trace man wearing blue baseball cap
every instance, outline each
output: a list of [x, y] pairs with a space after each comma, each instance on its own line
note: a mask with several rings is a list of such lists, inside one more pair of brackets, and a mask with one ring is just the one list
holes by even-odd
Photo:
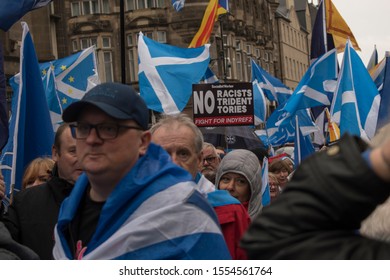
[[[148, 110], [142, 98], [129, 86], [116, 83], [104, 83], [93, 88], [79, 101], [72, 104], [63, 111], [63, 120], [69, 123], [76, 142], [77, 157], [85, 173], [80, 176], [71, 194], [62, 205], [55, 233], [55, 245], [53, 254], [56, 259], [226, 259], [230, 256], [219, 228], [217, 219], [212, 209], [198, 192], [194, 188], [191, 175], [171, 161], [169, 156], [161, 147], [151, 143], [151, 135], [148, 129]], [[216, 250], [205, 250], [211, 243]]]

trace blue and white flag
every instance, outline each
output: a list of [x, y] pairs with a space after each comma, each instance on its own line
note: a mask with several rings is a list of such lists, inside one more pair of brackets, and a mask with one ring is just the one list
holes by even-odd
[[349, 39], [346, 45], [341, 69], [337, 83], [337, 86], [333, 100], [331, 110], [331, 120], [339, 124], [341, 136], [348, 131], [351, 135], [356, 135], [366, 140], [370, 140], [374, 135], [376, 130], [380, 101], [380, 96], [377, 88], [359, 56], [353, 48]]
[[139, 80], [140, 94], [145, 101], [149, 109], [167, 114], [176, 114], [182, 111], [187, 104], [192, 94], [192, 85], [200, 82], [206, 71], [210, 60], [209, 48], [209, 44], [196, 48], [181, 48], [165, 44], [161, 44], [146, 37], [140, 32], [138, 40], [139, 68]]
[[172, 4], [174, 9], [178, 12], [183, 8], [185, 4], [185, 0], [172, 0]]
[[18, 91], [14, 91], [12, 102], [12, 114], [10, 122], [10, 135], [9, 140], [2, 153], [0, 160], [1, 168], [5, 179], [7, 195], [11, 193], [13, 188], [20, 191], [22, 178], [25, 167], [34, 159], [41, 156], [50, 156], [54, 137], [49, 112], [34, 46], [27, 24], [22, 22], [23, 31], [20, 61], [20, 81]]
[[0, 29], [7, 31], [15, 23], [20, 19], [27, 13], [32, 10], [42, 7], [50, 3], [53, 0], [0, 0]]
[[4, 69], [4, 63], [3, 46], [1, 40], [0, 43], [0, 152], [7, 142], [8, 140], [9, 131], [8, 118], [8, 113], [6, 97], [6, 79]]
[[[100, 80], [97, 72], [95, 51], [95, 47], [93, 46], [82, 51], [67, 57], [52, 61], [40, 64], [41, 73], [45, 87], [46, 93], [53, 125], [55, 132], [62, 121], [62, 112], [72, 103], [82, 98], [87, 91], [95, 85], [100, 84]], [[49, 82], [54, 78], [54, 84]]]
[[295, 132], [294, 153], [294, 164], [296, 168], [302, 161], [303, 160], [310, 155], [315, 152], [315, 150], [309, 135], [303, 136], [302, 132], [300, 128], [300, 124], [298, 116], [296, 116], [295, 119], [295, 126], [296, 132]]
[[287, 113], [285, 118], [291, 117], [297, 110], [321, 106], [330, 106], [332, 99], [334, 90], [336, 85], [337, 73], [337, 53], [335, 48], [320, 57], [310, 66], [290, 98], [289, 98], [282, 109]]
[[377, 125], [377, 130], [384, 126], [385, 124], [389, 123], [390, 117], [390, 52], [386, 52], [386, 56], [383, 63], [384, 65], [382, 73], [383, 73], [380, 91], [381, 98], [379, 111]]
[[378, 91], [381, 92], [383, 85], [385, 74], [385, 70], [387, 62], [386, 57], [385, 57], [372, 69], [370, 71], [370, 75], [372, 78], [374, 82], [377, 87]]
[[[263, 91], [260, 84], [261, 83], [263, 83], [263, 77], [259, 74], [261, 70], [254, 61], [255, 60], [251, 59], [252, 79], [253, 90], [254, 108], [255, 125], [258, 125], [266, 121], [267, 111], [267, 103], [264, 92]], [[260, 77], [260, 83], [259, 81], [257, 77]], [[273, 94], [271, 97], [274, 98]]]
[[204, 83], [210, 84], [219, 83], [219, 80], [212, 70], [209, 68], [211, 67], [207, 67], [207, 69], [205, 73], [205, 74], [202, 79]]
[[271, 114], [266, 123], [266, 127], [269, 141], [270, 145], [274, 146], [278, 146], [282, 145], [286, 143], [290, 143], [294, 142], [295, 138], [295, 122], [294, 117], [298, 114], [301, 124], [301, 128], [304, 135], [307, 135], [318, 131], [318, 128], [315, 124], [310, 116], [308, 109], [297, 110], [293, 117], [286, 119], [286, 112], [283, 111], [283, 103]]
[[261, 191], [262, 197], [262, 204], [263, 206], [267, 206], [271, 203], [270, 190], [268, 172], [268, 158], [266, 157], [265, 156], [263, 160], [262, 171], [262, 187]]
[[271, 101], [275, 101], [281, 104], [285, 102], [291, 95], [292, 91], [286, 86], [278, 79], [272, 76], [263, 69], [252, 60], [251, 59], [252, 75], [252, 81], [256, 81], [257, 84], [261, 89], [266, 97]]
[[377, 49], [375, 44], [374, 49], [374, 50], [367, 64], [367, 67], [366, 67], [368, 71], [369, 71], [375, 67], [378, 63], [378, 54]]
[[[151, 143], [145, 155], [141, 157], [128, 173], [117, 184], [103, 206], [96, 229], [92, 235], [88, 245], [75, 241], [72, 249], [67, 241], [68, 231], [71, 221], [75, 219], [83, 197], [87, 191], [89, 185], [88, 178], [84, 173], [80, 176], [70, 196], [63, 202], [55, 231], [55, 245], [53, 251], [54, 259], [77, 259], [94, 260], [101, 259], [105, 260], [112, 259], [123, 260], [127, 259], [150, 260], [182, 260], [186, 259], [199, 260], [232, 259], [220, 229], [218, 219], [214, 211], [202, 194], [195, 190], [196, 185], [189, 173], [172, 162], [167, 152], [159, 146]], [[77, 253], [72, 253], [76, 246], [80, 248]]]

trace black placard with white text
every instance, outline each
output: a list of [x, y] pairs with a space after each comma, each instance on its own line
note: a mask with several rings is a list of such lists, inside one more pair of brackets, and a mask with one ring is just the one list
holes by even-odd
[[254, 125], [254, 119], [253, 90], [251, 83], [221, 83], [217, 84], [193, 84], [193, 106], [194, 122], [197, 126], [202, 127], [227, 126]]

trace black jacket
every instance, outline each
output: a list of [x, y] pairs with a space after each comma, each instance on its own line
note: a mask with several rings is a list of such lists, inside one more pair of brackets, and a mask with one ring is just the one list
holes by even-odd
[[264, 208], [262, 213], [257, 217], [242, 240], [242, 247], [247, 250], [248, 257], [252, 259], [390, 259], [390, 243], [369, 239], [358, 234], [361, 221], [367, 217], [375, 208], [379, 204], [385, 201], [390, 193], [390, 184], [383, 181], [371, 170], [361, 154], [367, 146], [364, 142], [356, 138], [346, 135], [340, 141], [337, 145], [324, 152], [320, 152], [310, 157], [299, 166], [292, 180], [274, 203]]
[[7, 229], [1, 221], [0, 223], [0, 260], [35, 260], [39, 259], [37, 255], [30, 249], [29, 248], [22, 245], [13, 240], [10, 234]]
[[40, 259], [48, 260], [53, 259], [52, 252], [54, 245], [54, 227], [57, 222], [60, 206], [63, 201], [71, 192], [73, 185], [66, 181], [59, 178], [55, 168], [52, 178], [47, 183], [24, 190], [15, 195], [13, 201], [3, 219], [4, 223], [10, 232], [14, 240], [30, 248], [39, 255]]

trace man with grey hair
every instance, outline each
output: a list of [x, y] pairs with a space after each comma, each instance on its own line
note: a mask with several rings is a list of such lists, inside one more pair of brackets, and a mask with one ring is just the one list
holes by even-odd
[[204, 142], [202, 151], [203, 157], [199, 167], [199, 171], [210, 181], [214, 184], [215, 184], [215, 176], [219, 165], [221, 161], [221, 159], [217, 152], [217, 151], [214, 145], [210, 143]]
[[197, 190], [205, 195], [217, 214], [222, 231], [230, 252], [233, 259], [246, 259], [246, 255], [243, 250], [239, 247], [239, 240], [249, 225], [250, 220], [247, 212], [238, 200], [232, 197], [227, 191], [219, 190], [215, 190], [215, 186], [204, 177], [198, 170], [199, 165], [202, 160], [203, 136], [201, 132], [189, 117], [183, 114], [171, 116], [165, 116], [156, 124], [151, 128], [152, 142], [161, 145], [171, 156], [173, 162], [190, 172], [194, 180], [197, 184]]

